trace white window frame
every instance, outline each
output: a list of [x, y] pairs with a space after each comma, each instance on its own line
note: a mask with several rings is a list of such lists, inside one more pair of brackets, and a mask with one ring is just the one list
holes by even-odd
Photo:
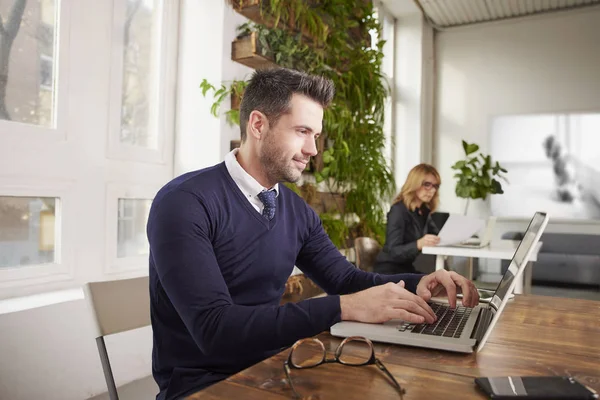
[[[120, 160], [108, 152], [111, 112], [114, 102], [118, 102], [117, 125], [120, 130], [121, 82], [114, 82], [110, 76], [115, 64], [111, 57], [117, 46], [122, 53], [122, 47], [112, 42], [110, 35], [114, 25], [114, 8], [111, 2], [82, 3], [76, 0], [57, 0], [57, 40], [55, 45], [56, 129], [0, 120], [0, 195], [5, 196], [61, 198], [57, 205], [55, 263], [0, 269], [0, 299], [5, 299], [79, 287], [85, 282], [148, 275], [148, 256], [116, 259], [118, 212], [118, 198], [153, 198], [158, 189], [173, 177], [173, 142], [175, 127], [175, 111], [180, 0], [165, 0], [164, 18], [169, 21], [162, 30], [163, 64], [161, 75], [161, 114], [160, 121], [162, 140], [158, 148], [159, 158], [138, 157], [134, 151], [124, 151]], [[90, 79], [88, 67], [93, 71], [94, 77]], [[115, 223], [114, 233], [108, 226]]]
[[162, 0], [162, 13], [161, 26], [159, 30], [160, 40], [160, 48], [157, 54], [159, 68], [158, 75], [158, 83], [154, 93], [155, 99], [150, 101], [150, 115], [156, 115], [149, 123], [149, 128], [156, 131], [157, 137], [157, 149], [152, 149], [124, 144], [120, 142], [122, 101], [123, 73], [123, 50], [124, 22], [126, 11], [126, 1], [120, 0], [113, 0], [113, 15], [111, 69], [110, 106], [107, 158], [132, 160], [150, 163], [165, 164], [172, 149], [174, 126], [174, 107], [175, 83], [176, 57], [177, 45], [177, 36], [172, 33], [177, 26], [178, 16], [178, 5], [176, 1], [170, 0]]
[[7, 141], [34, 140], [41, 144], [58, 142], [67, 140], [68, 109], [68, 89], [69, 41], [71, 21], [70, 12], [73, 0], [56, 0], [55, 27], [57, 40], [54, 45], [54, 62], [53, 69], [55, 85], [53, 108], [54, 127], [47, 127], [14, 121], [0, 120], [0, 131]]
[[118, 242], [117, 238], [118, 224], [118, 203], [119, 199], [130, 199], [153, 200], [160, 187], [159, 185], [134, 185], [122, 183], [108, 183], [106, 193], [106, 236], [107, 240], [106, 245], [106, 260], [104, 272], [107, 275], [117, 275], [125, 273], [138, 272], [147, 272], [148, 266], [149, 255], [145, 255], [126, 257], [118, 257]]
[[64, 245], [74, 243], [75, 235], [74, 221], [76, 220], [72, 189], [75, 182], [63, 181], [52, 181], [23, 178], [19, 179], [19, 185], [2, 177], [0, 181], [0, 196], [30, 197], [39, 198], [49, 197], [58, 199], [56, 208], [55, 243], [55, 262], [53, 263], [0, 268], [0, 289], [4, 296], [14, 290], [16, 286], [26, 284], [31, 285], [50, 282], [72, 280], [74, 276], [73, 272], [74, 246]]

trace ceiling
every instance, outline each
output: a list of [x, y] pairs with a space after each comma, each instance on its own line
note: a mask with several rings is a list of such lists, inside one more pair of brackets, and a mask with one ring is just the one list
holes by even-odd
[[413, 0], [411, 5], [405, 0], [384, 0], [383, 3], [392, 11], [402, 12], [418, 6], [432, 25], [439, 29], [489, 21], [539, 14], [600, 5], [600, 0]]

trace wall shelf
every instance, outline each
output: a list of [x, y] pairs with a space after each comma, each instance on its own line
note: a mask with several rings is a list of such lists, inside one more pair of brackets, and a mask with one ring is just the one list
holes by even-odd
[[[271, 29], [275, 27], [274, 21], [272, 19], [264, 18], [261, 12], [261, 7], [260, 3], [265, 0], [242, 0], [241, 3], [236, 2], [233, 8], [235, 11], [249, 19], [249, 20], [258, 24], [265, 25], [266, 27]], [[276, 27], [280, 29], [286, 29], [292, 32], [296, 33], [300, 32], [294, 28], [293, 17], [289, 24], [279, 23]], [[305, 31], [302, 32], [303, 39], [311, 43], [315, 41], [311, 34]]]
[[257, 36], [256, 32], [252, 32], [250, 35], [239, 38], [232, 42], [232, 60], [254, 69], [262, 69], [276, 67], [276, 65], [274, 61], [262, 55], [260, 46], [257, 40]]

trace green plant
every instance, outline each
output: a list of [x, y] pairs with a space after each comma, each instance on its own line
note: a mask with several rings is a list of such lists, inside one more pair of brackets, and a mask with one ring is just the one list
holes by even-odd
[[480, 152], [477, 154], [479, 150], [479, 145], [472, 143], [470, 144], [463, 140], [462, 144], [465, 155], [465, 159], [455, 163], [451, 168], [458, 171], [454, 176], [457, 180], [456, 185], [455, 192], [458, 197], [466, 198], [467, 202], [464, 213], [466, 214], [468, 209], [470, 199], [486, 199], [488, 195], [504, 193], [500, 179], [508, 183], [507, 178], [500, 173], [508, 173], [496, 160], [494, 165], [490, 155], [486, 155]]
[[302, 35], [299, 33], [290, 33], [289, 31], [277, 28], [268, 29], [265, 25], [248, 22], [241, 25], [237, 28], [238, 34], [238, 38], [250, 35], [253, 31], [257, 33], [258, 46], [262, 56], [272, 59], [277, 65], [286, 68], [292, 68], [304, 71], [310, 73], [321, 73], [325, 67], [323, 59], [323, 50], [311, 48], [306, 42], [302, 42]]
[[[323, 135], [326, 145], [322, 154], [323, 168], [314, 172], [315, 179], [331, 192], [341, 192], [344, 199], [336, 208], [320, 214], [324, 227], [336, 245], [344, 248], [347, 239], [359, 236], [372, 236], [383, 244], [385, 232], [385, 203], [395, 192], [394, 179], [384, 155], [385, 139], [383, 128], [385, 101], [389, 93], [387, 82], [382, 72], [383, 46], [385, 42], [381, 38], [381, 28], [371, 1], [337, 0], [305, 1], [293, 0], [262, 0], [261, 5], [261, 14], [275, 23], [273, 28], [254, 23], [243, 24], [238, 29], [239, 38], [255, 31], [261, 55], [270, 58], [278, 65], [328, 77], [335, 83], [336, 92], [332, 105], [325, 111]], [[310, 33], [312, 41], [303, 40], [305, 33]], [[242, 0], [229, 0], [235, 5], [242, 5]], [[373, 47], [371, 33], [376, 34]], [[291, 20], [291, 24], [276, 23]], [[220, 91], [221, 100], [227, 95]]]
[[[239, 97], [241, 100], [244, 90], [247, 85], [247, 81], [241, 81], [235, 80], [228, 86], [222, 84], [218, 89], [207, 81], [205, 78], [200, 85], [202, 93], [205, 98], [208, 91], [212, 91], [213, 95], [214, 101], [211, 107], [211, 114], [216, 117], [219, 117], [218, 113], [222, 102], [229, 96], [233, 95]], [[240, 123], [239, 110], [235, 109], [230, 109], [225, 112], [227, 122], [231, 125], [239, 125]]]
[[349, 232], [349, 228], [343, 220], [339, 218], [339, 215], [330, 213], [322, 213], [319, 215], [324, 229], [327, 233], [331, 240], [334, 245], [339, 248], [345, 248]]
[[[316, 46], [322, 46], [325, 42], [329, 32], [329, 28], [319, 7], [318, 1], [312, 0], [307, 1], [303, 0], [262, 0], [260, 3], [260, 11], [263, 21], [269, 21], [269, 29], [276, 28], [288, 31], [294, 34], [299, 33], [303, 33], [298, 39], [302, 41], [306, 38]], [[243, 9], [247, 0], [226, 0], [235, 9]]]

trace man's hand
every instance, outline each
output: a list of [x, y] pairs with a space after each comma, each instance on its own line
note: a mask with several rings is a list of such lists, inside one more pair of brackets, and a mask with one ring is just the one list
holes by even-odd
[[418, 250], [422, 250], [424, 246], [425, 247], [430, 246], [435, 246], [439, 243], [440, 239], [437, 235], [427, 234], [421, 238], [417, 240], [417, 246]]
[[347, 320], [372, 323], [381, 323], [393, 319], [401, 319], [408, 322], [415, 323], [433, 323], [436, 318], [434, 313], [428, 304], [420, 297], [410, 292], [404, 288], [404, 280], [397, 283], [389, 283], [364, 290], [353, 294], [340, 296], [341, 316], [342, 320]]
[[466, 307], [475, 307], [479, 302], [479, 295], [475, 286], [471, 280], [469, 280], [453, 271], [439, 270], [423, 277], [418, 284], [416, 291], [417, 295], [428, 302], [432, 297], [447, 295], [450, 307], [454, 308], [456, 305], [456, 293], [463, 293], [462, 305]]

